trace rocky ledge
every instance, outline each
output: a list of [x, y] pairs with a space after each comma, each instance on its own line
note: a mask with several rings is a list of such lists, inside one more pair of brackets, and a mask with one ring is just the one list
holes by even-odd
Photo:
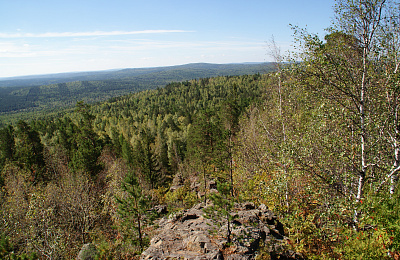
[[227, 225], [218, 225], [213, 220], [205, 218], [203, 210], [206, 206], [202, 203], [190, 209], [182, 211], [159, 220], [158, 225], [157, 235], [153, 237], [149, 248], [142, 253], [141, 259], [233, 259], [255, 259], [261, 244], [267, 245], [263, 249], [269, 253], [271, 259], [301, 259], [300, 255], [285, 249], [285, 238], [282, 224], [277, 219], [273, 213], [264, 204], [257, 208], [251, 203], [244, 203], [235, 205], [235, 219], [232, 224], [232, 241], [228, 246], [226, 238]]

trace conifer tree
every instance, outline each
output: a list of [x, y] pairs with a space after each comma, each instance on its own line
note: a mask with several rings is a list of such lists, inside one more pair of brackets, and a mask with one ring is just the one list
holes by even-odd
[[209, 168], [215, 158], [214, 157], [216, 149], [217, 141], [217, 136], [216, 132], [219, 128], [213, 120], [215, 119], [213, 111], [205, 111], [196, 117], [196, 121], [192, 126], [189, 133], [188, 140], [188, 151], [192, 159], [199, 163], [201, 168], [204, 184], [204, 201], [206, 204], [207, 198], [207, 182], [210, 172]]
[[214, 193], [209, 196], [210, 200], [212, 201], [212, 205], [204, 209], [205, 214], [206, 213], [205, 217], [212, 219], [217, 222], [217, 227], [225, 224], [227, 225], [227, 234], [226, 232], [227, 243], [231, 243], [232, 235], [232, 222], [235, 217], [231, 214], [234, 207], [234, 199], [231, 193], [231, 188], [229, 183], [223, 182], [225, 183], [217, 183], [217, 187], [218, 193]]
[[72, 136], [75, 149], [72, 151], [72, 156], [71, 165], [75, 171], [81, 171], [90, 173], [93, 177], [102, 167], [97, 162], [101, 152], [102, 147], [102, 143], [100, 139], [97, 134], [93, 131], [92, 122], [94, 117], [89, 110], [90, 106], [81, 102], [77, 103], [76, 111], [80, 114], [81, 118], [79, 128]]
[[2, 129], [0, 129], [0, 170], [4, 165], [6, 161], [7, 160], [11, 160], [13, 159], [13, 155], [15, 148], [14, 132], [14, 128], [10, 125]]
[[239, 118], [241, 111], [237, 99], [229, 99], [223, 102], [221, 111], [220, 118], [222, 125], [221, 137], [219, 143], [219, 150], [220, 158], [222, 161], [222, 168], [228, 171], [228, 178], [230, 183], [231, 191], [231, 195], [234, 196], [233, 175], [233, 159], [234, 139], [239, 127]]
[[137, 178], [133, 172], [128, 172], [122, 184], [121, 188], [127, 195], [123, 197], [115, 197], [118, 204], [118, 212], [122, 219], [125, 226], [129, 229], [131, 228], [136, 231], [138, 237], [134, 238], [132, 242], [140, 247], [140, 251], [142, 252], [148, 241], [143, 231], [143, 229], [151, 220], [149, 212], [150, 201], [144, 194], [140, 186], [140, 184]]
[[122, 157], [130, 164], [134, 163], [133, 162], [133, 150], [130, 144], [124, 137], [122, 134], [119, 137], [119, 141], [121, 152]]
[[153, 150], [154, 142], [154, 138], [148, 129], [145, 129], [140, 132], [139, 138], [136, 142], [134, 153], [134, 161], [141, 171], [144, 177], [148, 182], [152, 189], [156, 187], [160, 181], [160, 168], [155, 154]]
[[43, 152], [44, 148], [42, 143], [40, 137], [39, 133], [31, 128], [26, 122], [21, 120], [17, 124], [15, 132], [15, 160], [17, 160], [20, 165], [32, 171], [35, 182], [42, 178], [42, 171], [45, 165]]

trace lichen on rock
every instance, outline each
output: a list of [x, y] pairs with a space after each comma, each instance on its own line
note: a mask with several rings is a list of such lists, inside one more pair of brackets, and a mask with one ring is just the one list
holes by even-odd
[[226, 233], [227, 225], [220, 226], [212, 220], [204, 217], [204, 213], [203, 208], [208, 207], [204, 203], [200, 203], [190, 209], [182, 211], [159, 220], [157, 234], [153, 238], [149, 247], [142, 254], [141, 259], [145, 260], [152, 259], [251, 259], [255, 259], [261, 243], [267, 243], [270, 254], [275, 257], [280, 256], [284, 259], [300, 259], [299, 255], [296, 254], [292, 257], [288, 257], [285, 248], [285, 236], [283, 232], [283, 226], [266, 206], [262, 205], [257, 208], [251, 203], [243, 203], [235, 205], [235, 211], [237, 215], [233, 224], [232, 231], [232, 241], [229, 245], [224, 235]]

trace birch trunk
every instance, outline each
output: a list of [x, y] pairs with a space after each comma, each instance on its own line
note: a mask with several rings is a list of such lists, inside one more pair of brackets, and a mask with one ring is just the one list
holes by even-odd
[[[396, 127], [395, 130], [395, 137], [393, 138], [394, 158], [393, 169], [395, 169], [399, 168], [400, 164], [400, 148], [398, 144], [398, 140], [400, 139], [400, 127], [398, 119], [397, 111], [397, 107], [396, 109], [394, 122]], [[395, 192], [397, 186], [398, 180], [398, 176], [397, 172], [396, 172], [391, 175], [390, 179], [391, 183], [390, 185], [389, 192], [390, 196], [392, 196]]]
[[[397, 174], [393, 174], [391, 177], [391, 183], [389, 192], [391, 196], [395, 193], [395, 191], [398, 181], [398, 176]], [[394, 150], [395, 156], [394, 169], [398, 168], [400, 164], [400, 158], [399, 148], [396, 143], [395, 149]]]
[[[366, 171], [367, 167], [366, 162], [366, 154], [365, 150], [366, 143], [365, 112], [365, 99], [366, 85], [365, 87], [366, 72], [367, 46], [364, 46], [363, 51], [363, 69], [361, 85], [360, 96], [360, 103], [359, 108], [360, 118], [361, 138], [360, 142], [361, 152], [361, 168], [358, 177], [357, 193], [356, 198], [356, 203], [361, 202], [363, 195], [363, 191], [365, 183]], [[357, 223], [358, 221], [358, 217], [359, 213], [357, 209], [356, 209], [354, 218], [354, 222]]]

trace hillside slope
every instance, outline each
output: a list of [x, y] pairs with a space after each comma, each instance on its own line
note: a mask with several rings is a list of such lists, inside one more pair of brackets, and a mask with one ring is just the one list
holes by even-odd
[[215, 64], [190, 64], [180, 66], [138, 69], [127, 69], [115, 71], [101, 72], [94, 72], [71, 74], [59, 74], [44, 76], [33, 78], [29, 77], [11, 80], [0, 81], [0, 102], [0, 111], [3, 115], [8, 113], [40, 111], [51, 111], [75, 105], [77, 101], [83, 100], [88, 103], [104, 101], [111, 98], [135, 92], [162, 87], [169, 83], [189, 80], [199, 78], [205, 78], [224, 75], [239, 75], [259, 73], [264, 73], [271, 70], [271, 64], [227, 64], [223, 65]]
[[4, 78], [0, 78], [0, 87], [24, 87], [46, 85], [78, 81], [96, 81], [128, 79], [137, 78], [141, 79], [152, 78], [157, 74], [165, 75], [169, 80], [178, 81], [182, 76], [184, 80], [187, 80], [202, 77], [211, 77], [229, 75], [237, 75], [263, 73], [270, 70], [272, 64], [266, 63], [254, 63], [232, 64], [219, 64], [197, 63], [183, 65], [147, 68], [130, 68], [100, 71], [78, 72], [38, 75]]

